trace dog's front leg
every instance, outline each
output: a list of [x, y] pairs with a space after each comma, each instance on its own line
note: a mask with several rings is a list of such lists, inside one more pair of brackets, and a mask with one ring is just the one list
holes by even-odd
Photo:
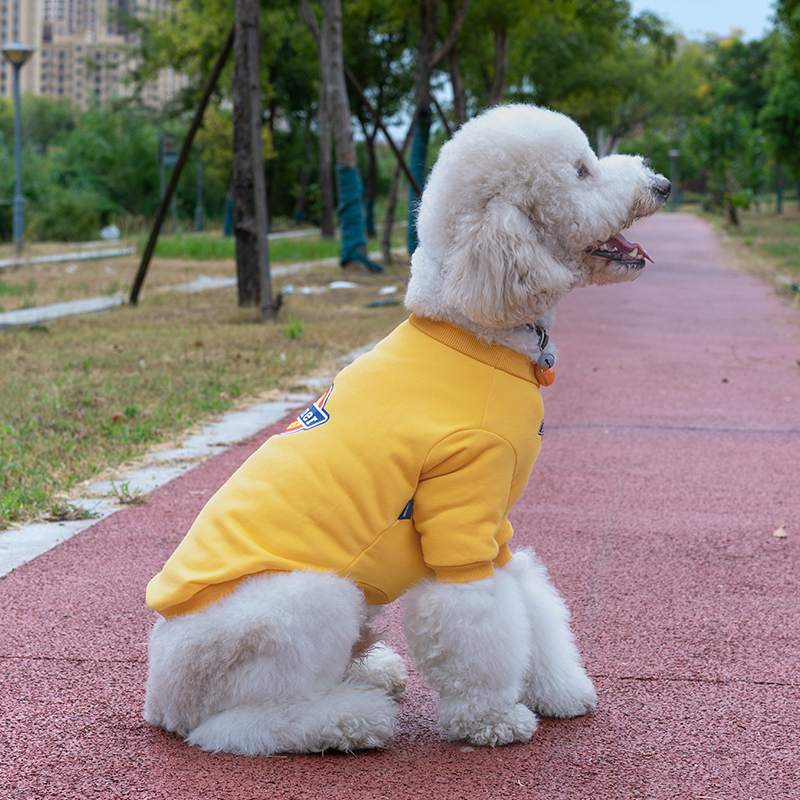
[[523, 690], [524, 677], [531, 658], [529, 625], [516, 580], [501, 571], [491, 577], [466, 584], [443, 584], [427, 578], [406, 594], [405, 634], [417, 665], [429, 683], [440, 694], [437, 715], [444, 732], [453, 740], [465, 740], [475, 745], [492, 746], [528, 741], [537, 727], [536, 715], [519, 701]]
[[549, 580], [545, 568], [531, 550], [515, 553], [513, 560], [502, 569], [518, 582], [521, 598], [528, 617], [531, 633], [531, 655], [530, 666], [525, 677], [522, 702], [543, 717], [570, 718], [586, 714], [596, 706], [597, 698], [593, 684], [584, 669], [569, 623], [569, 613], [566, 606]]

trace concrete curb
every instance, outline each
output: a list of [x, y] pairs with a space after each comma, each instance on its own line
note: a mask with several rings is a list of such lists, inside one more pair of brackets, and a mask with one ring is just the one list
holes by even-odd
[[273, 401], [260, 403], [242, 411], [229, 412], [217, 421], [207, 424], [201, 431], [186, 438], [181, 446], [172, 450], [151, 452], [147, 456], [145, 466], [120, 474], [119, 479], [92, 483], [88, 487], [86, 496], [72, 500], [70, 504], [91, 514], [90, 518], [73, 521], [53, 522], [38, 522], [16, 529], [0, 532], [0, 577], [8, 573], [120, 510], [127, 503], [118, 501], [117, 497], [140, 498], [161, 487], [213, 456], [283, 418], [291, 411], [313, 401], [318, 395], [299, 393], [282, 396]]
[[[301, 382], [310, 391], [282, 395], [273, 400], [259, 403], [242, 410], [228, 412], [218, 420], [206, 424], [199, 433], [189, 435], [178, 448], [151, 452], [146, 455], [144, 466], [120, 473], [117, 479], [93, 482], [87, 488], [85, 496], [71, 500], [69, 504], [92, 515], [85, 519], [66, 521], [43, 521], [0, 532], [0, 578], [10, 572], [117, 512], [191, 470], [201, 463], [246, 439], [317, 399], [321, 391], [333, 382], [333, 377], [307, 377]], [[339, 360], [343, 367], [374, 347], [374, 342], [348, 353]]]

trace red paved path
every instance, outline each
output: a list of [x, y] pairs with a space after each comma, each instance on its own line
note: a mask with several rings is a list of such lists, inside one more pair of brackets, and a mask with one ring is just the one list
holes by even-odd
[[[149, 505], [123, 510], [0, 581], [0, 798], [297, 798], [544, 798], [553, 800], [800, 798], [800, 497], [797, 484], [800, 437], [800, 314], [782, 304], [757, 279], [723, 269], [721, 252], [707, 226], [691, 216], [662, 214], [640, 226], [636, 234], [658, 261], [637, 284], [575, 292], [563, 304], [554, 336], [560, 347], [557, 384], [546, 390], [546, 441], [531, 484], [515, 512], [516, 542], [535, 545], [573, 611], [574, 627], [601, 700], [596, 714], [575, 721], [544, 721], [530, 744], [490, 751], [448, 743], [435, 730], [433, 697], [413, 674], [393, 744], [387, 751], [346, 755], [247, 758], [202, 753], [141, 721], [150, 614], [143, 604], [143, 587], [167, 557], [207, 497], [267, 434], [217, 457], [154, 494]], [[389, 637], [401, 648], [397, 610], [389, 612]], [[784, 522], [789, 535], [783, 540], [771, 535]]]

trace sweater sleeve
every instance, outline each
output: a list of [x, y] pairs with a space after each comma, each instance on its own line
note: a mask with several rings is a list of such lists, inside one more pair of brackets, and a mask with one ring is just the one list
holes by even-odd
[[507, 518], [510, 492], [516, 465], [516, 454], [510, 443], [498, 435], [482, 430], [467, 430], [453, 434], [435, 446], [428, 455], [415, 496], [414, 525], [420, 536], [424, 561], [441, 582], [462, 583], [487, 577], [493, 574], [495, 560], [503, 549], [504, 561], [508, 558], [505, 544], [513, 533]]

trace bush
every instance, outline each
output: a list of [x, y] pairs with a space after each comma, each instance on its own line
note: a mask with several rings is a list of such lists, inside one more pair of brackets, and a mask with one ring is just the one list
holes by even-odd
[[25, 235], [35, 239], [70, 241], [83, 241], [97, 239], [101, 228], [108, 222], [114, 209], [109, 200], [99, 193], [90, 189], [66, 189], [56, 185], [49, 187], [48, 193], [43, 193], [36, 204], [29, 209]]

